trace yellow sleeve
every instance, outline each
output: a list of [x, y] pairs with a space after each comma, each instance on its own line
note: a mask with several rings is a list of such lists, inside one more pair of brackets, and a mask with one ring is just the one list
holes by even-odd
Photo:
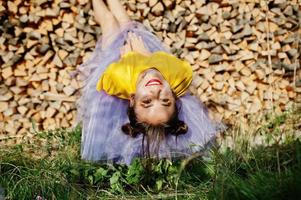
[[103, 75], [102, 75], [97, 83], [96, 87], [97, 91], [105, 90], [108, 94], [113, 95], [115, 95], [121, 98], [125, 98], [125, 99], [129, 98], [130, 93], [133, 93], [135, 88], [133, 77], [134, 76], [134, 72], [133, 68], [143, 65], [144, 61], [147, 56], [145, 56], [135, 52], [130, 52], [121, 57], [119, 61], [112, 63], [108, 66]]
[[162, 51], [160, 51], [155, 53], [149, 58], [149, 62], [147, 64], [151, 66], [155, 66], [162, 74], [167, 81], [168, 81], [172, 89], [178, 97], [184, 95], [186, 91], [191, 83], [193, 74], [191, 65], [185, 60], [182, 60], [173, 55], [167, 53]]

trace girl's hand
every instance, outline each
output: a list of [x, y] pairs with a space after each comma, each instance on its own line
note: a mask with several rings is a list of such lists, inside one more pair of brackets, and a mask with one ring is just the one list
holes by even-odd
[[149, 55], [151, 54], [146, 48], [142, 40], [141, 36], [137, 36], [135, 33], [129, 32], [128, 37], [132, 50], [133, 51], [138, 52], [136, 53], [140, 53], [144, 55]]
[[121, 56], [122, 56], [130, 52], [131, 50], [132, 52], [132, 49], [130, 43], [127, 41], [125, 45], [120, 48], [120, 52]]

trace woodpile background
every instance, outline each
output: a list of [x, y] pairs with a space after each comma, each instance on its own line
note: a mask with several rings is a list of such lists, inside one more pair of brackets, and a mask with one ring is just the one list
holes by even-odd
[[[243, 122], [250, 114], [256, 114], [263, 111], [280, 112], [290, 108], [295, 102], [300, 102], [301, 90], [301, 72], [300, 67], [301, 31], [300, 27], [301, 17], [301, 2], [296, 0], [276, 0], [272, 1], [264, 0], [214, 0], [210, 1], [202, 0], [130, 0], [122, 1], [132, 19], [142, 22], [160, 38], [170, 48], [171, 52], [179, 57], [187, 60], [192, 64], [195, 76], [191, 91], [197, 95], [210, 109], [215, 117], [227, 123]], [[76, 114], [75, 102], [79, 94], [82, 83], [69, 75], [77, 66], [89, 58], [101, 33], [100, 28], [94, 20], [92, 6], [89, 0], [13, 0], [0, 2], [0, 143], [7, 141], [14, 143], [24, 136], [34, 132], [34, 130], [46, 130], [71, 126], [75, 120]], [[15, 140], [5, 140], [8, 138], [15, 138]]]

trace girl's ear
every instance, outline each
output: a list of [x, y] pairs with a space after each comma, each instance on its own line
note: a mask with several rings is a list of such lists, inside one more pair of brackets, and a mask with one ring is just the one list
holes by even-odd
[[133, 107], [134, 105], [135, 98], [135, 94], [133, 93], [131, 94], [130, 95], [130, 100], [129, 98], [130, 103], [130, 107]]

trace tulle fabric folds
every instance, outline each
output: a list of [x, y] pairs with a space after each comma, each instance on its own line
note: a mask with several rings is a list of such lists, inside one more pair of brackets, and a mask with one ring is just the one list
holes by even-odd
[[[77, 71], [84, 80], [84, 86], [81, 93], [81, 96], [77, 103], [77, 108], [78, 112], [77, 119], [77, 123], [82, 123], [82, 132], [81, 155], [83, 159], [93, 161], [108, 161], [112, 162], [130, 164], [133, 158], [142, 155], [142, 134], [133, 139], [122, 132], [121, 126], [129, 121], [127, 114], [128, 101], [107, 94], [103, 91], [100, 92], [96, 91], [96, 84], [99, 78], [110, 63], [117, 61], [120, 57], [120, 48], [124, 43], [127, 37], [129, 31], [134, 32], [136, 35], [141, 36], [147, 49], [151, 52], [160, 51], [169, 52], [163, 46], [161, 41], [146, 28], [141, 23], [133, 21], [123, 28], [109, 47], [102, 49], [102, 40], [106, 38], [99, 38], [94, 52], [90, 59], [78, 67]], [[206, 144], [214, 139], [220, 126], [218, 126], [208, 118], [208, 114], [206, 108], [193, 96], [187, 94], [176, 101], [179, 108], [179, 118], [185, 122], [188, 126], [188, 133], [176, 137], [169, 134], [160, 145], [159, 157], [167, 157], [184, 156], [202, 150]]]

